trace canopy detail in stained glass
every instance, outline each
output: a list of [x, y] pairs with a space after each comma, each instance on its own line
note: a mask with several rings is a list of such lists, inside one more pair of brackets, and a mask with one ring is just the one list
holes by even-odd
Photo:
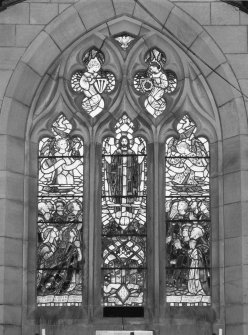
[[148, 69], [140, 71], [134, 76], [134, 82], [133, 80], [134, 87], [138, 92], [145, 95], [144, 106], [149, 113], [155, 118], [162, 114], [166, 109], [166, 104], [165, 93], [169, 94], [175, 91], [178, 82], [176, 75], [173, 71], [169, 70], [165, 70], [166, 58], [165, 54], [157, 49], [155, 48], [147, 53], [145, 57], [145, 61], [148, 65]]
[[172, 306], [205, 306], [210, 305], [211, 301], [210, 292], [210, 239], [211, 235], [210, 218], [209, 161], [209, 143], [204, 137], [195, 137], [196, 125], [192, 122], [188, 116], [184, 116], [178, 124], [177, 128], [179, 136], [176, 138], [172, 137], [167, 140], [166, 147], [165, 201], [166, 225], [166, 271], [167, 275], [166, 286], [166, 290], [167, 302]]
[[103, 52], [95, 48], [91, 48], [90, 50], [85, 53], [82, 60], [86, 68], [85, 70], [79, 70], [74, 73], [71, 78], [71, 86], [72, 90], [79, 94], [83, 95], [82, 103], [81, 103], [83, 110], [87, 112], [91, 117], [94, 117], [100, 113], [101, 113], [105, 106], [105, 102], [102, 96], [103, 93], [109, 93], [113, 91], [116, 85], [116, 81], [115, 77], [113, 73], [109, 71], [104, 71], [102, 68], [105, 58]]
[[80, 137], [71, 135], [72, 125], [62, 113], [52, 125], [53, 136], [41, 139], [39, 143], [39, 156], [38, 161], [39, 165], [38, 180], [38, 205], [37, 272], [37, 300], [38, 306], [67, 306], [78, 305], [82, 303], [82, 280], [83, 276], [82, 265], [83, 258], [81, 237], [83, 221], [83, 142]]
[[147, 173], [146, 154], [146, 142], [140, 137], [133, 138], [134, 125], [125, 114], [118, 122], [115, 127], [116, 137], [109, 137], [104, 140], [103, 144], [102, 167], [102, 274], [103, 306], [143, 306], [144, 302], [144, 294], [146, 282], [146, 180]]

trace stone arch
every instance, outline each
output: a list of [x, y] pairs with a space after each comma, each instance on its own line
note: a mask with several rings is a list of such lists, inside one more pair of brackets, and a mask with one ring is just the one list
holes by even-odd
[[[23, 174], [29, 177], [32, 186], [35, 182], [34, 171], [30, 172], [24, 158], [26, 150], [27, 132], [31, 125], [30, 108], [43, 79], [51, 75], [48, 70], [60, 55], [64, 51], [75, 41], [83, 35], [89, 34], [94, 28], [101, 29], [106, 29], [113, 33], [122, 32], [124, 16], [134, 23], [130, 26], [130, 31], [140, 33], [146, 25], [166, 36], [181, 48], [189, 57], [196, 66], [194, 72], [194, 77], [206, 78], [206, 90], [212, 93], [213, 105], [217, 106], [216, 114], [220, 119], [220, 126], [218, 130], [218, 140], [224, 139], [223, 148], [216, 143], [216, 148], [220, 153], [220, 167], [225, 161], [240, 161], [240, 153], [224, 149], [231, 145], [235, 149], [235, 143], [231, 138], [247, 133], [247, 122], [245, 108], [242, 96], [239, 91], [238, 82], [222, 51], [198, 23], [191, 17], [169, 1], [159, 4], [155, 1], [144, 1], [140, 7], [139, 2], [124, 1], [120, 3], [114, 1], [114, 8], [110, 0], [92, 1], [82, 1], [68, 8], [50, 23], [46, 27], [33, 41], [19, 62], [9, 82], [3, 102], [1, 129], [6, 138], [3, 147], [7, 153], [4, 162], [7, 172], [3, 174], [2, 179], [8, 180], [8, 184], [4, 183], [4, 190], [11, 201], [24, 203], [26, 190], [28, 186], [27, 179], [23, 180]], [[219, 183], [228, 190], [231, 186], [230, 176], [223, 180]], [[28, 240], [30, 232], [24, 229], [18, 233], [21, 239]], [[25, 207], [22, 223], [22, 228], [27, 217], [27, 207]], [[11, 237], [11, 227], [5, 226], [5, 230]], [[241, 185], [241, 176], [235, 175]], [[22, 251], [22, 242], [17, 248]], [[26, 285], [27, 279], [24, 273], [24, 281]], [[6, 253], [2, 257], [7, 260]], [[229, 164], [228, 169], [232, 170]], [[216, 176], [220, 173], [216, 171]]]

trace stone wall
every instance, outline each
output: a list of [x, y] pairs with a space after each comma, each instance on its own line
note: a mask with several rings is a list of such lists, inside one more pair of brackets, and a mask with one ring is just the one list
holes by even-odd
[[[31, 335], [43, 328], [47, 328], [46, 335], [63, 333], [63, 324], [49, 326], [43, 319], [43, 326], [38, 326], [34, 315], [28, 311], [27, 295], [34, 294], [33, 282], [28, 282], [28, 273], [30, 258], [28, 246], [36, 241], [29, 224], [30, 213], [35, 207], [35, 199], [26, 199], [30, 185], [35, 185], [36, 180], [29, 167], [30, 152], [37, 147], [31, 142], [32, 106], [39, 93], [40, 84], [46, 78], [48, 70], [58, 57], [73, 43], [98, 26], [111, 32], [132, 30], [131, 25], [127, 27], [121, 18], [126, 17], [140, 23], [140, 27], [148, 25], [178, 45], [194, 64], [198, 66], [198, 76], [203, 77], [206, 83], [206, 89], [212, 97], [219, 123], [216, 127], [216, 139], [212, 141], [213, 155], [218, 161], [216, 169], [212, 174], [212, 193], [219, 205], [211, 211], [216, 212], [213, 231], [213, 270], [216, 274], [213, 286], [218, 288], [218, 301], [212, 312], [216, 314], [215, 317], [201, 311], [177, 313], [177, 320], [173, 310], [162, 311], [156, 323], [161, 333], [190, 334], [199, 331], [208, 335], [221, 329], [225, 335], [246, 335], [248, 331], [248, 231], [247, 227], [248, 175], [248, 138], [247, 119], [248, 97], [248, 14], [242, 12], [238, 9], [220, 1], [198, 0], [171, 1], [165, 0], [119, 0], [39, 1], [29, 0], [8, 8], [0, 14], [0, 141], [2, 157], [0, 161], [0, 206], [1, 210], [0, 225], [1, 232], [0, 275], [0, 335]], [[89, 314], [83, 323], [74, 324], [74, 329], [67, 322], [66, 329], [71, 329], [71, 333], [93, 334], [95, 327]], [[200, 321], [199, 326], [190, 322], [192, 314], [198, 314]], [[109, 326], [106, 320], [101, 323], [101, 330]], [[142, 326], [149, 328], [149, 317]], [[130, 322], [130, 329], [136, 323]], [[159, 307], [163, 309], [163, 302]]]

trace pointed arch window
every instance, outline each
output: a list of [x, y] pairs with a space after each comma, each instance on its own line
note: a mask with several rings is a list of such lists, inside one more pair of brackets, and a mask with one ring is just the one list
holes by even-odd
[[82, 301], [82, 282], [83, 278], [82, 267], [83, 260], [81, 236], [83, 221], [83, 183], [84, 179], [83, 160], [84, 146], [81, 137], [71, 135], [72, 129], [72, 125], [62, 113], [52, 125], [51, 129], [54, 136], [42, 138], [39, 143], [39, 153], [38, 164], [39, 168], [38, 179], [38, 217], [37, 262], [37, 302], [38, 306], [67, 306], [80, 305]]
[[167, 302], [172, 306], [205, 306], [210, 305], [210, 239], [211, 235], [210, 218], [210, 194], [209, 171], [209, 144], [207, 139], [203, 137], [195, 137], [197, 127], [186, 114], [177, 125], [178, 137], [170, 137], [166, 142], [166, 150], [165, 196], [166, 226], [166, 288]]
[[115, 126], [116, 137], [107, 137], [103, 142], [102, 163], [102, 291], [103, 307], [144, 307], [144, 293], [146, 285], [146, 182], [147, 176], [146, 153], [146, 142], [140, 137], [133, 137], [134, 125], [128, 117], [124, 115]]

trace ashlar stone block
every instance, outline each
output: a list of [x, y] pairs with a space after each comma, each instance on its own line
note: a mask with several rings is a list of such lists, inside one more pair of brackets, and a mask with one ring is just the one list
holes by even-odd
[[0, 266], [0, 303], [1, 305], [6, 304], [11, 304], [16, 305], [21, 304], [22, 298], [22, 292], [20, 288], [20, 286], [22, 283], [22, 269], [20, 268], [12, 267], [4, 266], [6, 267]]
[[19, 102], [9, 98], [5, 97], [2, 105], [1, 112], [0, 133], [3, 134], [14, 135], [15, 137], [24, 138], [26, 129], [26, 124], [27, 120], [28, 112], [29, 111], [27, 107]]
[[31, 3], [30, 6], [30, 23], [33, 24], [46, 24], [52, 20], [52, 19], [58, 15], [58, 6], [57, 4], [37, 3]]
[[162, 29], [165, 22], [174, 6], [174, 5], [169, 2], [162, 2], [158, 0], [156, 0], [152, 2], [148, 0], [141, 0], [140, 2], [136, 4], [133, 15], [139, 19], [158, 28], [158, 29]]
[[85, 32], [85, 28], [76, 10], [72, 6], [63, 12], [46, 27], [46, 31], [53, 39], [62, 51], [64, 49], [76, 39], [80, 36]]
[[221, 48], [224, 53], [246, 53], [247, 51], [247, 27], [245, 26], [208, 26], [204, 28], [208, 31], [208, 32], [214, 39], [216, 42]]
[[225, 238], [229, 238], [238, 237], [242, 236], [242, 213], [241, 206], [242, 208], [242, 203], [238, 202], [236, 203], [235, 203], [224, 205], [224, 230]]
[[0, 84], [0, 99], [3, 99], [6, 88], [9, 80], [13, 72], [8, 70], [0, 70], [0, 79], [1, 77]]
[[225, 3], [217, 2], [213, 2], [211, 5], [211, 23], [214, 25], [238, 25], [239, 23], [239, 10], [238, 8]]
[[184, 45], [188, 46], [187, 47], [191, 45], [200, 33], [202, 33], [202, 29], [199, 24], [194, 21], [190, 16], [185, 13], [179, 8], [178, 7], [174, 7], [170, 13], [168, 18], [164, 26], [164, 29], [167, 30]]
[[37, 36], [39, 32], [43, 29], [44, 25], [16, 25], [16, 45], [21, 47], [25, 47], [29, 45], [33, 39]]
[[[233, 304], [242, 302], [243, 298], [243, 288], [242, 271], [242, 267], [243, 266], [240, 265], [236, 266], [230, 266], [225, 268], [225, 297], [227, 305], [229, 304]], [[235, 226], [235, 220], [233, 223], [234, 223]]]
[[7, 236], [13, 238], [17, 238], [21, 239], [23, 235], [24, 223], [24, 211], [23, 204], [17, 201], [5, 199], [0, 199], [0, 210], [1, 214], [0, 219], [0, 236]]
[[236, 75], [238, 79], [247, 79], [248, 77], [248, 54], [227, 54], [226, 56]]
[[114, 10], [115, 8], [116, 15], [126, 14], [133, 15], [134, 10], [135, 6], [135, 2], [132, 0], [113, 0]]
[[34, 41], [29, 47], [23, 56], [22, 61], [27, 64], [38, 73], [42, 76], [46, 72], [50, 65], [59, 55], [61, 51], [51, 38], [46, 32], [42, 31]]
[[3, 157], [0, 161], [0, 170], [5, 170], [13, 172], [23, 173], [24, 171], [24, 160], [25, 154], [24, 147], [24, 143], [25, 142], [20, 139], [13, 136], [5, 135], [0, 135], [0, 145], [2, 149], [2, 153]]
[[14, 46], [15, 44], [15, 25], [5, 24], [0, 24], [0, 46], [6, 46], [4, 47], [10, 46]]
[[11, 6], [9, 7], [5, 10], [1, 12], [0, 13], [0, 24], [28, 24], [29, 22], [29, 4], [27, 3], [23, 2], [21, 3], [14, 5], [16, 6]]
[[12, 267], [20, 267], [22, 266], [23, 256], [23, 240], [21, 239], [12, 238], [4, 237], [0, 237], [0, 266], [2, 265]]
[[75, 8], [78, 12], [87, 30], [88, 29], [89, 29], [113, 18], [115, 14], [114, 11], [113, 5], [111, 0], [103, 0], [99, 1], [95, 0], [91, 0], [90, 2], [86, 0], [83, 0], [74, 5]]
[[15, 68], [18, 62], [25, 51], [25, 48], [17, 47], [0, 47], [0, 68], [3, 70], [8, 69], [6, 70], [11, 70]]
[[241, 172], [236, 172], [232, 173], [229, 173], [224, 176], [224, 203], [226, 204], [233, 203], [241, 201]]
[[[241, 92], [239, 91], [238, 84], [236, 80], [234, 82], [234, 77], [232, 73], [230, 77], [226, 76], [221, 70], [218, 74], [218, 70], [214, 71], [216, 72], [211, 72], [211, 74], [207, 77], [207, 81], [212, 91], [213, 95], [218, 107], [220, 107], [224, 106], [228, 103], [233, 101], [235, 106], [235, 99], [241, 96]], [[229, 136], [226, 134], [224, 134], [224, 138], [225, 137]]]
[[189, 3], [185, 2], [175, 2], [175, 4], [186, 12], [196, 20], [202, 25], [209, 25], [210, 23], [210, 2], [193, 1]]
[[[21, 305], [0, 305], [0, 322], [1, 324], [5, 324], [13, 326], [13, 325], [18, 326], [16, 325], [21, 325], [22, 315], [22, 309]], [[6, 333], [7, 332], [2, 333], [5, 335]]]
[[24, 195], [23, 175], [17, 173], [2, 171], [0, 171], [0, 199], [7, 199], [19, 201], [23, 201]]
[[[198, 64], [204, 75], [207, 75], [213, 70], [215, 69], [220, 65], [227, 61], [226, 60], [223, 54], [219, 48], [212, 39], [206, 32], [202, 32], [196, 39], [193, 43], [190, 49], [193, 52], [188, 54], [194, 59], [192, 60], [196, 60]], [[193, 55], [196, 53], [197, 57]], [[207, 68], [204, 67], [206, 66]]]
[[40, 82], [41, 77], [38, 74], [38, 73], [33, 70], [23, 62], [19, 62], [10, 81], [6, 91], [6, 96], [10, 98], [13, 98], [18, 101], [28, 106], [30, 105], [33, 98], [35, 92]]
[[237, 237], [233, 238], [225, 239], [225, 265], [226, 267], [233, 266], [237, 266], [242, 264], [242, 237]]

